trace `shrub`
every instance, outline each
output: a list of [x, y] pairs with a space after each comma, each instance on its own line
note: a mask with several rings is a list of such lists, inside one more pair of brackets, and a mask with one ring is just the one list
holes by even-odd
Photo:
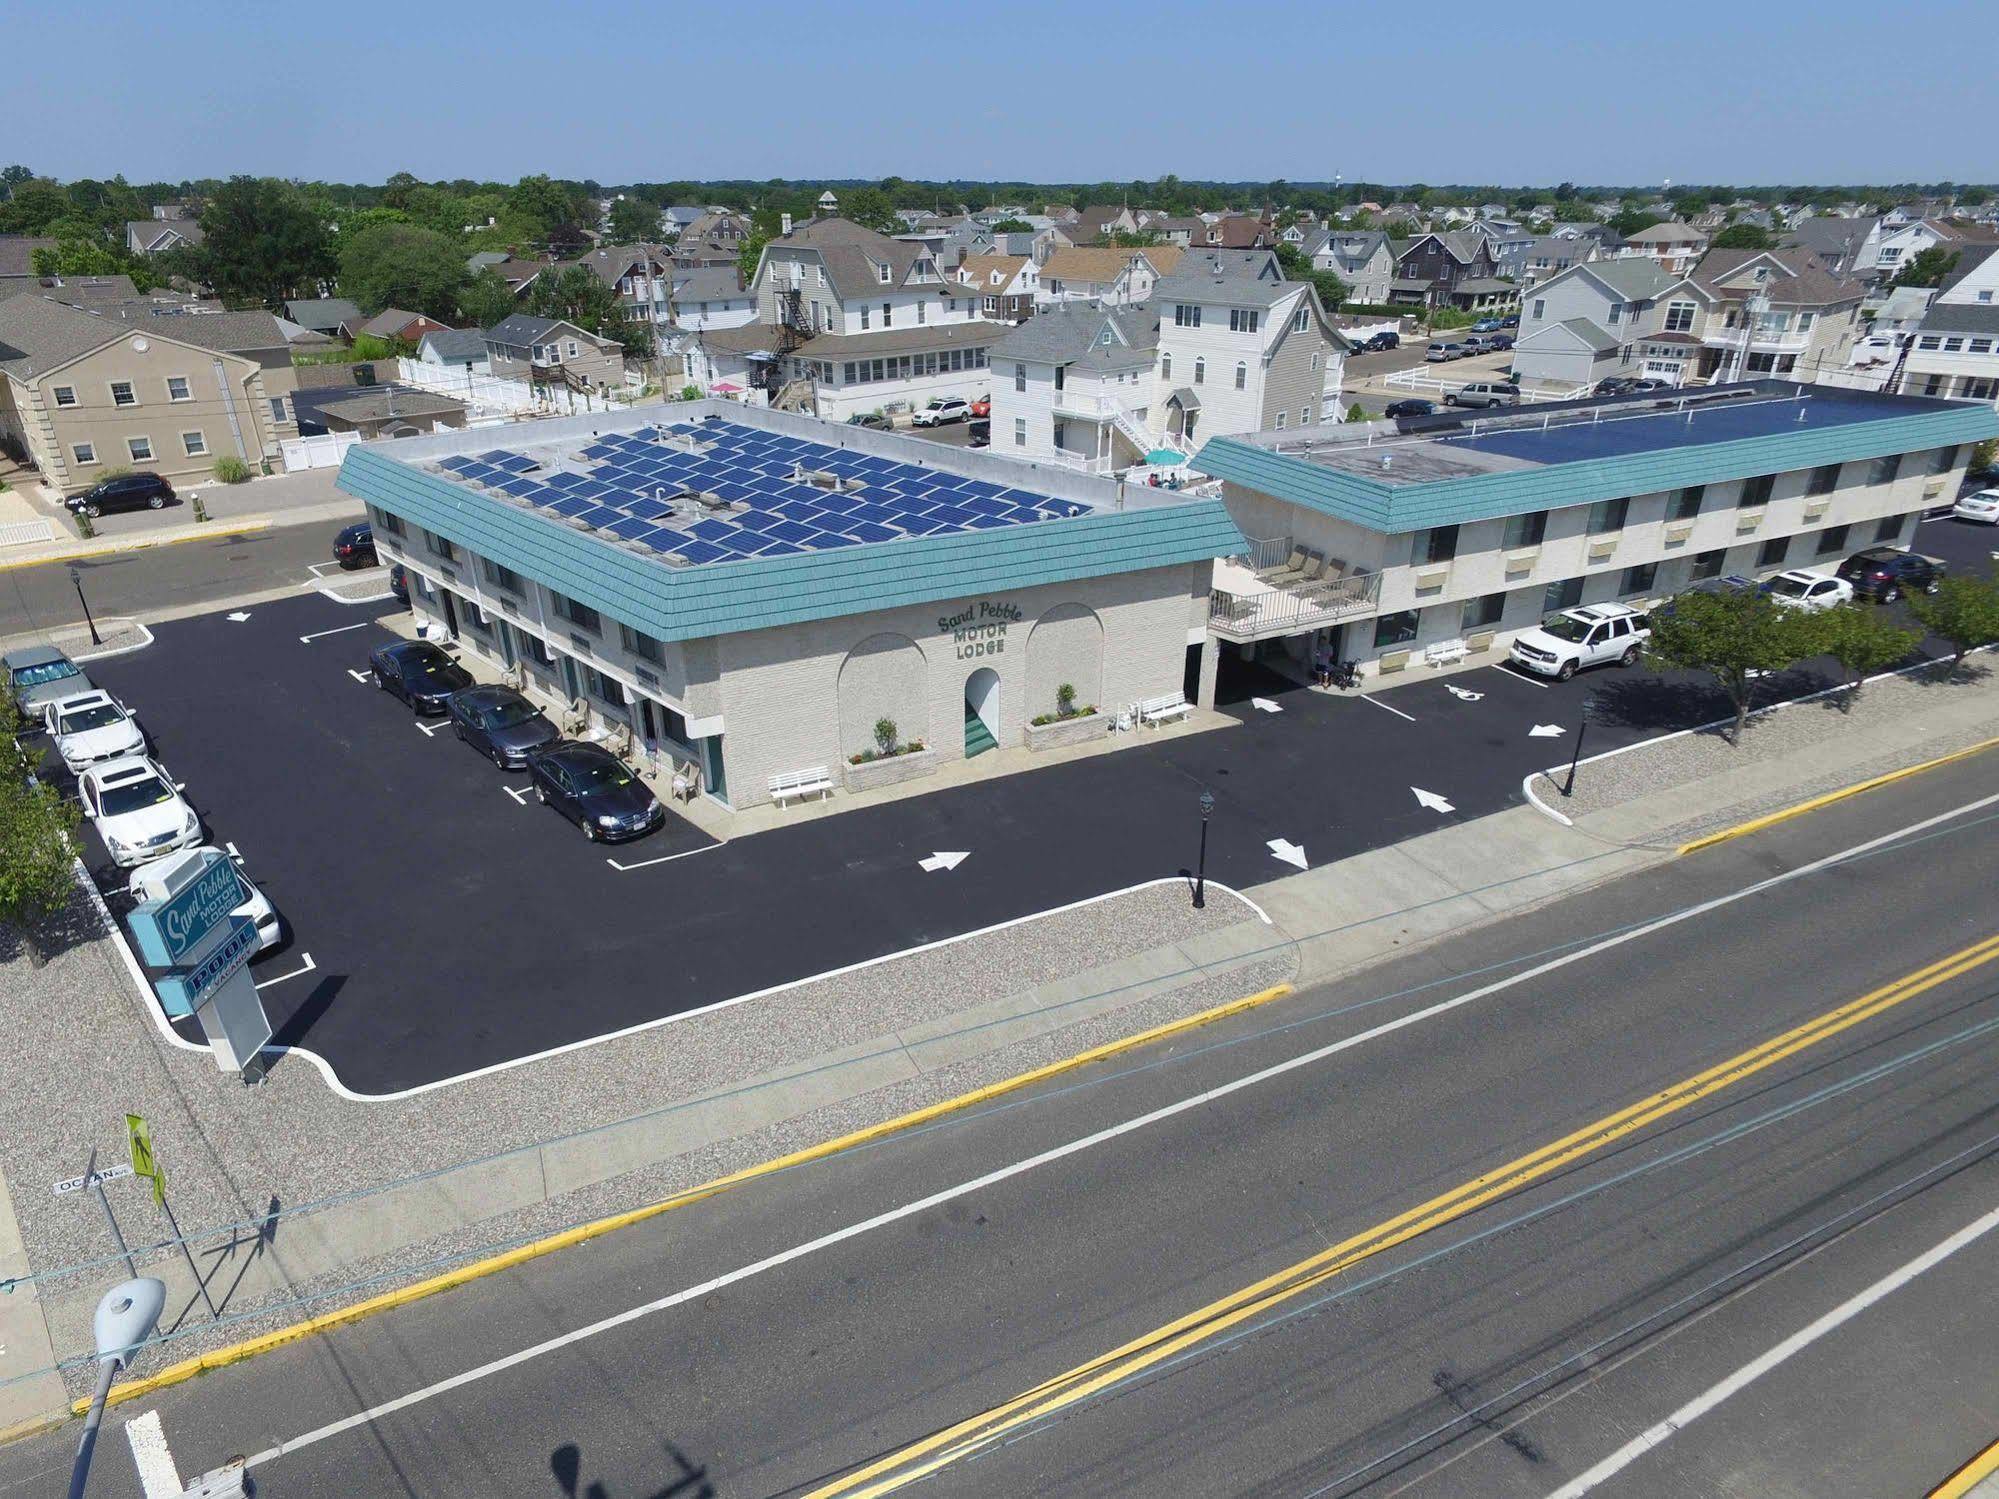
[[1057, 711], [1065, 718], [1073, 713], [1076, 694], [1073, 684], [1065, 682], [1059, 685], [1056, 691]]
[[242, 458], [226, 454], [215, 461], [212, 471], [215, 479], [224, 484], [236, 484], [248, 481], [252, 477], [250, 467]]
[[679, 399], [687, 401], [702, 399], [703, 392], [698, 385], [690, 383], [683, 387]]
[[1365, 412], [1358, 402], [1349, 407], [1346, 418], [1347, 422], [1364, 422], [1368, 419]]
[[893, 719], [884, 717], [877, 720], [872, 728], [876, 745], [883, 756], [891, 755], [895, 752], [898, 734], [898, 727]]

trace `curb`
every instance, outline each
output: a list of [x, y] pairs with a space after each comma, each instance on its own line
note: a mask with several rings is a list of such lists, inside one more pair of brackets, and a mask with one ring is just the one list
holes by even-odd
[[[733, 1172], [635, 1209], [589, 1221], [381, 1295], [177, 1363], [144, 1378], [118, 1384], [108, 1393], [107, 1406], [123, 1403], [295, 1342], [490, 1276], [553, 1253], [709, 1198], [736, 1186], [895, 1135], [1102, 1060], [1262, 1007], [1294, 992], [1286, 982], [1095, 1047], [867, 1127]], [[74, 1415], [86, 1414], [90, 1402], [77, 1399], [70, 1407]]]
[[1999, 1442], [1994, 1442], [1927, 1494], [1926, 1499], [1963, 1499], [1983, 1480], [1999, 1472]]
[[1869, 791], [1975, 755], [1999, 745], [1999, 738], [1991, 738], [1963, 749], [1856, 783], [1684, 843], [1675, 850], [1676, 856], [1684, 856], [1739, 837], [1746, 836]]
[[268, 518], [166, 538], [108, 542], [101, 545], [88, 545], [63, 552], [0, 562], [0, 572], [78, 561], [199, 541], [249, 534], [271, 528], [272, 523]]

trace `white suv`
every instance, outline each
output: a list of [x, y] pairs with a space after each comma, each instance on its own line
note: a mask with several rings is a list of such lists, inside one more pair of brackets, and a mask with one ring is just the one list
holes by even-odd
[[1611, 603], [1569, 609], [1516, 636], [1510, 647], [1511, 663], [1536, 674], [1566, 680], [1581, 668], [1612, 661], [1635, 666], [1642, 653], [1642, 644], [1650, 635], [1649, 616], [1629, 606]]
[[917, 426], [931, 426], [961, 421], [969, 418], [969, 403], [962, 398], [934, 398], [926, 406], [914, 412], [913, 423]]

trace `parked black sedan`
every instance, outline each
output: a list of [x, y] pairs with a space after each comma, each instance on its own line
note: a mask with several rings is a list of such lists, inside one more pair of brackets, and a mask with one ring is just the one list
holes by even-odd
[[526, 767], [538, 801], [553, 808], [578, 826], [591, 841], [618, 842], [641, 837], [658, 827], [665, 819], [665, 808], [629, 768], [601, 746], [581, 741], [568, 741], [528, 755]]
[[1391, 419], [1426, 416], [1434, 414], [1437, 410], [1436, 403], [1424, 398], [1407, 398], [1388, 404], [1384, 410], [1384, 416]]
[[446, 713], [451, 695], [473, 685], [473, 677], [436, 644], [426, 641], [399, 640], [377, 648], [368, 659], [377, 686], [400, 698], [419, 715], [434, 716]]
[[523, 768], [530, 753], [553, 745], [561, 738], [558, 728], [521, 693], [505, 685], [479, 685], [456, 692], [450, 697], [448, 711], [457, 737], [489, 757], [503, 770]]
[[377, 560], [371, 525], [367, 522], [358, 522], [345, 527], [335, 536], [332, 555], [343, 570], [375, 565]]

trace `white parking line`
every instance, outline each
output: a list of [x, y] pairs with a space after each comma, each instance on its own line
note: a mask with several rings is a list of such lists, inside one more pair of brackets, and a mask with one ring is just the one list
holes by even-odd
[[346, 673], [359, 684], [368, 685], [372, 680], [373, 674], [349, 668]]
[[232, 841], [225, 843], [224, 847], [232, 861], [240, 865], [244, 862], [236, 845]]
[[1510, 678], [1542, 690], [1548, 690], [1551, 684], [1537, 679], [1532, 675], [1504, 663], [1494, 663], [1489, 669], [1501, 673]]
[[500, 789], [506, 794], [515, 800], [517, 805], [525, 806], [530, 792], [525, 788], [518, 788], [503, 785]]
[[607, 856], [606, 863], [619, 872], [630, 872], [708, 852], [725, 845], [728, 840], [720, 840], [710, 845], [629, 865], [624, 864], [615, 859]]
[[303, 963], [301, 967], [291, 972], [258, 982], [254, 985], [259, 991], [280, 983], [317, 971], [316, 964], [310, 953], [301, 953]]
[[372, 622], [360, 621], [352, 624], [303, 635], [298, 637], [301, 643], [309, 643], [320, 638], [366, 627]]
[[1360, 695], [1360, 700], [1411, 722], [1417, 721], [1413, 716], [1382, 701], [1375, 695], [1365, 693]]
[[420, 720], [413, 720], [414, 726], [428, 737], [433, 737], [440, 730], [446, 727], [446, 723], [428, 724]]
[[184, 1491], [177, 1468], [165, 1438], [158, 1410], [148, 1410], [125, 1424], [125, 1430], [145, 1499], [178, 1499]]

